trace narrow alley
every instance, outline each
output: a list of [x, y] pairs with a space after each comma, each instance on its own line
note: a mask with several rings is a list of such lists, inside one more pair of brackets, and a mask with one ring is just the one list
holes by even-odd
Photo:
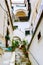
[[43, 65], [43, 0], [0, 0], [0, 65]]

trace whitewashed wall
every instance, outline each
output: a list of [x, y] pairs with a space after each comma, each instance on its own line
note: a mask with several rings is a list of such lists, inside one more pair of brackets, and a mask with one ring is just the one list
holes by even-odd
[[0, 0], [0, 41], [3, 43], [5, 43], [5, 41], [4, 37], [6, 33], [7, 21], [7, 16], [6, 12], [7, 10], [6, 5], [4, 0]]
[[[3, 34], [3, 29], [4, 27], [3, 28], [4, 24], [4, 13], [5, 13], [1, 7], [0, 5], [0, 34], [4, 35]], [[2, 1], [0, 0], [0, 3], [5, 9], [4, 4], [3, 2], [5, 1], [3, 0]], [[2, 5], [2, 3], [3, 3], [3, 4]]]
[[[43, 65], [43, 19], [42, 17], [41, 22], [38, 28], [33, 40], [30, 47], [30, 51], [32, 54], [32, 55], [30, 54], [29, 57], [30, 55], [30, 59], [32, 63], [32, 65], [38, 65], [37, 63], [38, 61], [39, 64], [40, 65]], [[41, 37], [39, 41], [38, 39], [38, 34], [40, 30], [41, 32]], [[34, 57], [37, 61], [37, 62], [34, 60], [32, 56], [33, 55]]]
[[25, 39], [29, 41], [27, 42], [30, 42], [32, 35], [32, 34], [25, 36], [25, 30], [30, 30], [31, 31], [30, 27], [30, 23], [28, 22], [14, 22], [14, 26], [18, 26], [18, 29], [14, 30], [13, 32], [13, 36], [17, 36], [21, 38], [21, 40]]

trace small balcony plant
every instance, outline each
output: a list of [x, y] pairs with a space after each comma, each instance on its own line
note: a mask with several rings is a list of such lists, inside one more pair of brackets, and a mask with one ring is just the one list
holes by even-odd
[[10, 38], [8, 34], [7, 36], [6, 34], [5, 39], [10, 40]]

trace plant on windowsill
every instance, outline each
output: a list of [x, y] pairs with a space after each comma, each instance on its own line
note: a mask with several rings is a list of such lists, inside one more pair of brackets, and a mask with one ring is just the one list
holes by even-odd
[[9, 35], [6, 35], [5, 38], [6, 40], [10, 40], [10, 39]]

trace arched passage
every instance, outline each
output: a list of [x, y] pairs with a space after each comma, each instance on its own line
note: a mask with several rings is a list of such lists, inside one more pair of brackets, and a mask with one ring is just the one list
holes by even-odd
[[22, 17], [26, 16], [26, 13], [25, 12], [21, 10], [22, 11], [17, 11], [16, 14], [17, 17]]

